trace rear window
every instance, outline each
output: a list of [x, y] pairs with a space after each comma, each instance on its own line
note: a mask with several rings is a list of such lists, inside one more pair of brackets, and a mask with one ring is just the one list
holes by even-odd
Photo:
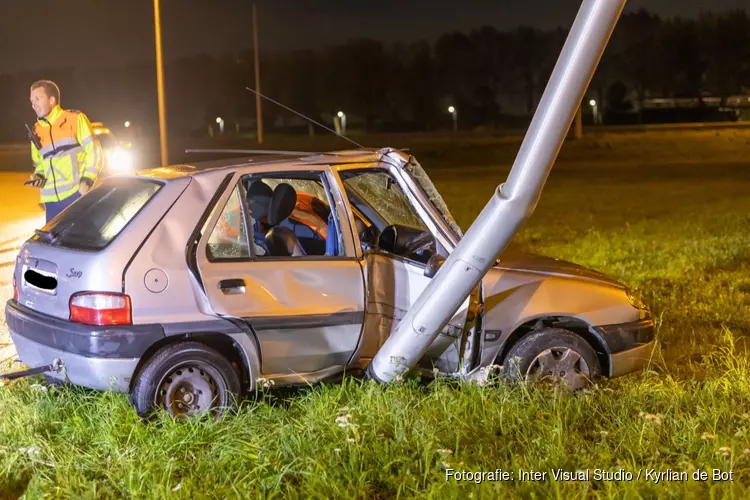
[[36, 234], [35, 240], [64, 247], [87, 250], [101, 250], [114, 240], [137, 215], [161, 188], [163, 184], [152, 180], [140, 179], [112, 178], [106, 180], [68, 208]]

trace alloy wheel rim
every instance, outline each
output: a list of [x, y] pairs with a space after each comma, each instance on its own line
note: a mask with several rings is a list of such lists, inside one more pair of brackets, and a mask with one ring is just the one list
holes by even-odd
[[589, 385], [591, 373], [587, 362], [579, 352], [569, 347], [552, 347], [541, 352], [531, 362], [526, 372], [526, 380], [541, 380], [546, 379], [555, 381], [574, 390], [583, 389]]

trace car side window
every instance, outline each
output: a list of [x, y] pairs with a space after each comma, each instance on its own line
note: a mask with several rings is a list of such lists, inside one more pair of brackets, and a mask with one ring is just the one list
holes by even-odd
[[316, 172], [293, 173], [285, 172], [276, 174], [257, 174], [248, 176], [243, 179], [247, 194], [247, 202], [252, 218], [252, 241], [263, 250], [256, 253], [258, 257], [303, 257], [307, 256], [328, 257], [344, 256], [345, 252], [338, 218], [335, 210], [331, 210], [331, 200], [324, 174]]
[[250, 258], [250, 251], [248, 243], [248, 235], [241, 200], [241, 191], [238, 185], [233, 191], [222, 211], [220, 216], [209, 237], [206, 250], [209, 260], [214, 261], [229, 259]]

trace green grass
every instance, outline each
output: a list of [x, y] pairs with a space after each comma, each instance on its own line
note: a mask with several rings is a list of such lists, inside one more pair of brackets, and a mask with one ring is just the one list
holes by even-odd
[[[533, 217], [514, 241], [514, 246], [571, 260], [606, 272], [643, 291], [658, 320], [658, 347], [648, 370], [611, 381], [605, 380], [588, 393], [573, 395], [541, 387], [459, 385], [444, 380], [425, 385], [413, 380], [387, 388], [350, 379], [344, 383], [262, 394], [244, 404], [239, 413], [216, 423], [202, 420], [179, 425], [163, 417], [148, 425], [141, 424], [124, 396], [33, 386], [37, 380], [21, 381], [0, 388], [0, 498], [25, 494], [29, 497], [274, 497], [279, 498], [508, 497], [747, 497], [750, 481], [750, 363], [746, 343], [750, 328], [747, 310], [750, 298], [750, 169], [730, 154], [703, 164], [687, 158], [712, 159], [696, 144], [677, 143], [673, 156], [658, 151], [662, 135], [636, 156], [623, 138], [612, 139], [615, 162], [595, 159], [593, 142], [567, 145]], [[508, 170], [508, 160], [480, 154], [490, 146], [474, 142], [466, 163], [436, 147], [421, 158], [462, 226], [466, 228]], [[466, 471], [533, 470], [547, 472], [546, 482], [446, 482], [446, 467]], [[642, 471], [641, 481], [554, 482], [550, 477], [550, 469], [570, 470]], [[711, 472], [714, 468], [733, 472], [734, 482], [695, 481], [654, 483], [645, 481], [646, 469]]]
[[[442, 381], [424, 387], [412, 382], [386, 388], [350, 380], [341, 385], [317, 386], [283, 396], [266, 396], [246, 404], [238, 413], [216, 425], [204, 420], [178, 424], [164, 418], [147, 426], [140, 423], [123, 397], [51, 388], [47, 393], [25, 381], [0, 393], [3, 418], [0, 424], [0, 478], [7, 495], [26, 491], [28, 496], [143, 497], [257, 496], [315, 498], [349, 497], [378, 498], [425, 496], [462, 498], [472, 492], [476, 498], [510, 494], [522, 497], [551, 494], [566, 498], [596, 494], [605, 497], [625, 494], [678, 496], [733, 493], [738, 498], [746, 497], [750, 424], [750, 366], [727, 342], [701, 364], [707, 377], [703, 380], [677, 380], [672, 375], [652, 372], [603, 384], [588, 393], [573, 396], [543, 388], [458, 386]], [[636, 471], [649, 469], [686, 471], [719, 469], [734, 472], [734, 483], [670, 482], [657, 485], [645, 482], [489, 482], [478, 485], [445, 480], [447, 468], [472, 471], [491, 470], [599, 469]]]

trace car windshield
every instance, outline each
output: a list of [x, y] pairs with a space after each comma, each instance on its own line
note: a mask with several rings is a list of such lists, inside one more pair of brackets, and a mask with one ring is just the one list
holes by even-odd
[[159, 182], [143, 179], [120, 179], [112, 178], [106, 180], [100, 185], [75, 202], [36, 234], [34, 238], [53, 245], [82, 250], [101, 250], [114, 240], [152, 198], [163, 185]]
[[351, 202], [374, 224], [382, 231], [387, 226], [396, 224], [424, 230], [428, 230], [407, 197], [389, 173], [382, 171], [351, 171], [342, 174], [342, 179]]
[[460, 239], [464, 234], [456, 222], [449, 210], [445, 202], [427, 174], [414, 157], [411, 157], [408, 164], [406, 166], [406, 170], [422, 189], [433, 206], [442, 216], [445, 221]]

